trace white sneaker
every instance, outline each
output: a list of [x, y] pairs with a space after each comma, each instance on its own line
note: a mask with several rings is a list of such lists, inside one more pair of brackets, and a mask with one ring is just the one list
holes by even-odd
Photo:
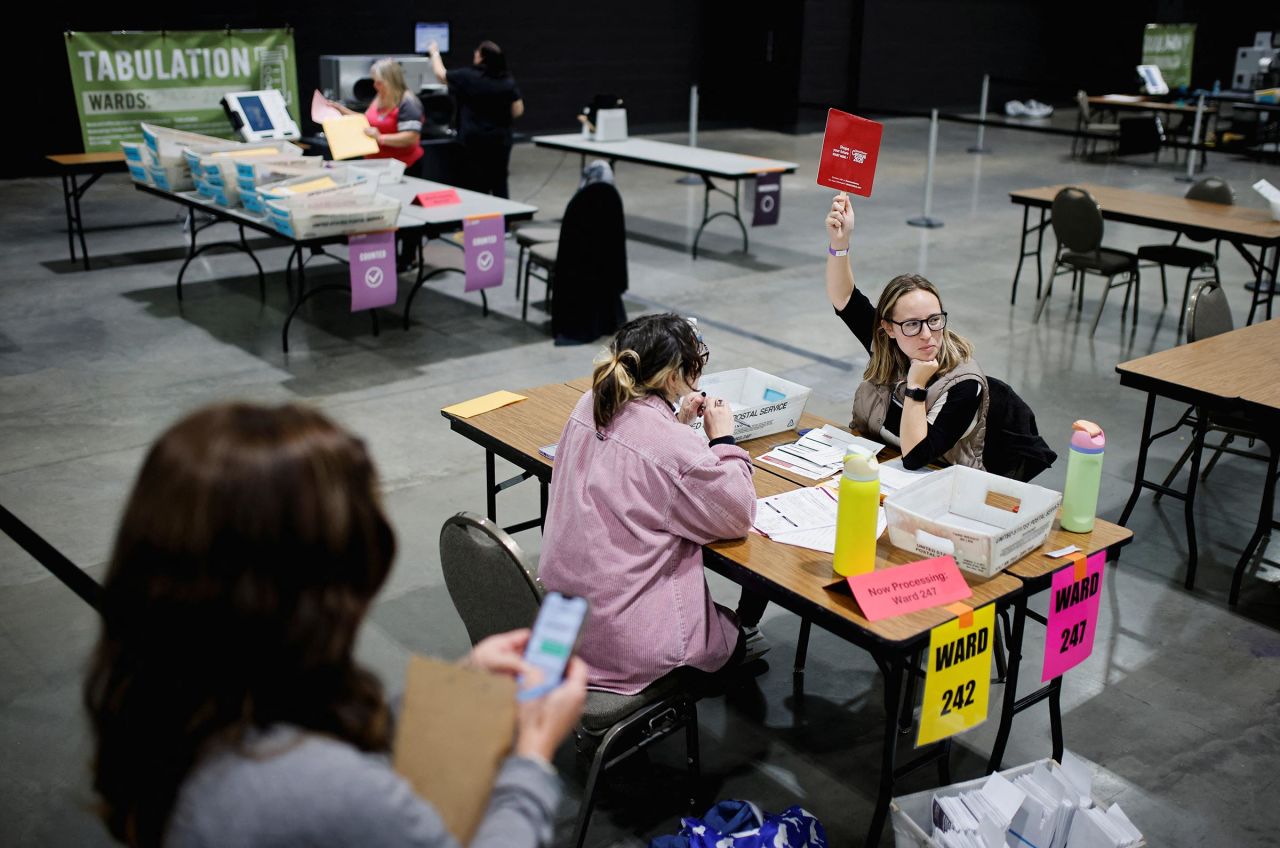
[[1035, 118], [1046, 118], [1052, 115], [1054, 111], [1053, 107], [1047, 104], [1032, 99], [1025, 103], [1025, 113], [1028, 117]]
[[1010, 100], [1005, 103], [1005, 115], [1012, 117], [1022, 117], [1028, 115], [1027, 106], [1018, 100]]

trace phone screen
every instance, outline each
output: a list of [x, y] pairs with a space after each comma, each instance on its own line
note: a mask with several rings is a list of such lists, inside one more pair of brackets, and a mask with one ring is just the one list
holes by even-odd
[[556, 592], [549, 592], [545, 596], [528, 642], [524, 658], [537, 671], [520, 676], [518, 699], [523, 701], [537, 698], [553, 689], [561, 683], [570, 657], [587, 614], [588, 606], [586, 598], [562, 595]]

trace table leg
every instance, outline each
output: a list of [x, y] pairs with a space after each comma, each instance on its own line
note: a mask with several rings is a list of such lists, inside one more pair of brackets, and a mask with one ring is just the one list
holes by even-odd
[[1017, 689], [1023, 640], [1025, 628], [1027, 597], [1020, 595], [1013, 603], [1014, 616], [1011, 635], [1007, 645], [1008, 655], [1007, 675], [1005, 679], [1001, 713], [997, 734], [987, 767], [987, 772], [998, 771], [1002, 768], [1002, 761], [1011, 732], [1013, 718], [1016, 713]]
[[1133, 490], [1117, 522], [1121, 526], [1126, 526], [1127, 522], [1143, 488], [1145, 477], [1145, 471], [1150, 443], [1150, 434], [1156, 399], [1156, 393], [1148, 393], [1142, 434]]
[[[696, 260], [699, 240], [706, 227], [711, 221], [723, 216], [732, 218], [739, 225], [743, 238], [743, 253], [747, 252], [749, 246], [747, 230], [740, 214], [740, 180], [734, 180], [734, 190], [732, 194], [714, 185], [710, 177], [703, 175], [704, 191], [704, 202], [703, 219], [695, 235], [692, 247], [692, 257]], [[733, 211], [722, 211], [710, 214], [710, 197], [713, 190], [733, 199]]]
[[1193, 437], [1190, 473], [1184, 505], [1184, 513], [1188, 545], [1188, 562], [1185, 586], [1189, 590], [1193, 589], [1198, 561], [1198, 550], [1195, 532], [1193, 509], [1200, 468], [1200, 462], [1207, 425], [1207, 414], [1198, 414]]
[[1269, 535], [1273, 521], [1274, 501], [1278, 461], [1280, 461], [1280, 443], [1268, 443], [1269, 457], [1267, 473], [1264, 479], [1264, 488], [1258, 524], [1249, 542], [1246, 546], [1234, 570], [1229, 597], [1229, 606], [1237, 606], [1243, 574], [1258, 548]]
[[61, 177], [64, 199], [67, 232], [69, 247], [70, 258], [73, 264], [76, 260], [75, 235], [71, 203], [71, 200], [73, 191], [70, 184], [68, 173], [62, 173]]
[[241, 248], [251, 259], [254, 263], [257, 269], [260, 293], [260, 302], [265, 303], [265, 277], [263, 269], [259, 261], [247, 241], [243, 223], [239, 227], [239, 240]]
[[77, 185], [77, 178], [73, 173], [71, 177], [72, 191], [72, 201], [74, 213], [74, 223], [77, 238], [79, 242], [84, 270], [90, 270], [90, 265], [84, 233], [84, 228], [81, 213], [80, 199], [83, 193], [96, 181], [97, 175], [92, 176], [82, 187]]
[[540, 522], [544, 527], [546, 519], [549, 500], [549, 486], [547, 480], [540, 480]]
[[890, 659], [884, 669], [884, 697], [885, 721], [879, 793], [865, 844], [869, 848], [874, 848], [879, 845], [886, 820], [895, 782], [897, 731], [897, 719], [903, 687], [903, 657], [897, 656]]
[[1051, 727], [1052, 749], [1052, 758], [1061, 763], [1064, 747], [1064, 739], [1061, 708], [1061, 692], [1062, 676], [1058, 676], [1049, 685], [1049, 704]]
[[486, 493], [487, 515], [490, 520], [496, 522], [496, 502], [497, 494], [495, 460], [495, 454], [490, 450], [486, 450]]

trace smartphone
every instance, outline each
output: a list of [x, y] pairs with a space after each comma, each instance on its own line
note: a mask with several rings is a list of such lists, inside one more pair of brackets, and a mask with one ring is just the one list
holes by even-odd
[[568, 662], [576, 646], [588, 613], [588, 601], [582, 597], [565, 595], [552, 591], [545, 595], [527, 645], [524, 660], [534, 667], [535, 671], [521, 675], [518, 681], [518, 701], [532, 700], [545, 694], [562, 683]]

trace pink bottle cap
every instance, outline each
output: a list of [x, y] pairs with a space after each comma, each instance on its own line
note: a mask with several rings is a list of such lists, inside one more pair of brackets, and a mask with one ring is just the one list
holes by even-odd
[[1105, 435], [1102, 429], [1095, 423], [1085, 420], [1078, 420], [1073, 423], [1073, 434], [1071, 440], [1072, 449], [1086, 453], [1101, 453], [1105, 448]]

